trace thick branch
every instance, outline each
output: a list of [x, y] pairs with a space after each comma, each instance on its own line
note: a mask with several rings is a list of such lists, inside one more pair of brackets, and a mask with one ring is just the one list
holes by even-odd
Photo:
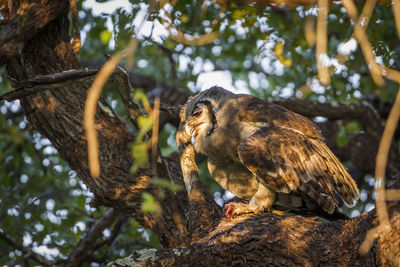
[[[95, 120], [100, 147], [99, 156], [101, 163], [101, 176], [95, 180], [89, 174], [87, 158], [87, 146], [84, 131], [82, 125], [83, 111], [86, 95], [86, 91], [89, 87], [92, 79], [88, 77], [72, 80], [67, 83], [61, 82], [62, 86], [56, 90], [43, 90], [36, 92], [38, 86], [34, 86], [34, 93], [22, 98], [21, 105], [31, 126], [49, 139], [69, 166], [76, 171], [79, 177], [95, 195], [98, 203], [113, 207], [127, 214], [132, 214], [138, 222], [152, 230], [159, 238], [162, 244], [167, 247], [179, 246], [185, 243], [186, 220], [185, 215], [188, 204], [187, 197], [182, 193], [173, 194], [168, 192], [162, 197], [159, 186], [154, 185], [149, 183], [149, 179], [157, 177], [169, 177], [163, 171], [162, 160], [158, 163], [157, 172], [148, 165], [144, 165], [134, 174], [129, 173], [133, 162], [130, 147], [135, 137], [115, 115], [109, 112], [110, 108], [102, 101], [104, 105], [98, 105]], [[79, 65], [70, 45], [68, 18], [66, 10], [63, 14], [50, 22], [26, 44], [23, 54], [11, 58], [6, 66], [9, 77], [14, 81], [27, 81], [39, 77], [72, 69], [79, 69]], [[152, 194], [162, 207], [162, 214], [158, 216], [141, 212], [142, 192], [148, 192]], [[174, 174], [174, 182], [182, 183], [178, 165], [172, 160], [168, 160], [169, 171]], [[68, 4], [68, 0], [63, 1]]]
[[26, 42], [34, 36], [51, 21], [58, 17], [62, 13], [68, 10], [68, 1], [57, 0], [55, 1], [29, 1], [29, 7], [24, 7], [18, 10], [22, 11], [13, 13], [8, 8], [7, 0], [3, 0], [0, 2], [2, 9], [2, 15], [8, 21], [2, 27], [0, 33], [0, 65], [3, 65], [8, 58], [19, 53], [23, 48]]
[[41, 91], [56, 88], [62, 88], [66, 86], [71, 80], [83, 78], [96, 75], [99, 69], [78, 69], [76, 70], [71, 70], [65, 71], [58, 73], [54, 73], [42, 76], [36, 77], [32, 79], [20, 81], [16, 81], [14, 86], [14, 90], [8, 92], [0, 95], [0, 100], [6, 100], [10, 102], [31, 95], [36, 94]]
[[[388, 251], [399, 253], [400, 248], [399, 243], [400, 207], [391, 205], [392, 214], [391, 223], [397, 227], [391, 234], [385, 237], [390, 239], [390, 243], [380, 239], [380, 248], [375, 247], [365, 256], [358, 255], [358, 247], [364, 239], [365, 232], [374, 225], [374, 212], [364, 214], [348, 221], [338, 221], [322, 223], [301, 217], [283, 217], [272, 214], [266, 214], [254, 216], [244, 216], [230, 221], [222, 220], [219, 225], [204, 241], [185, 248], [157, 250], [146, 250], [136, 251], [128, 258], [112, 262], [109, 266], [142, 266], [181, 266], [188, 264], [207, 266], [264, 266], [269, 265], [278, 266], [374, 266], [383, 260], [387, 264], [394, 263], [398, 258], [386, 258]], [[390, 246], [386, 252], [381, 248], [386, 245]]]
[[383, 129], [381, 118], [374, 108], [368, 102], [364, 101], [357, 103], [340, 103], [336, 102], [332, 103], [321, 103], [313, 101], [303, 101], [288, 99], [284, 100], [278, 100], [272, 101], [275, 103], [285, 107], [293, 111], [308, 117], [315, 117], [320, 116], [325, 117], [331, 120], [344, 119], [359, 119], [363, 125], [365, 130], [368, 134], [375, 135], [379, 139]]

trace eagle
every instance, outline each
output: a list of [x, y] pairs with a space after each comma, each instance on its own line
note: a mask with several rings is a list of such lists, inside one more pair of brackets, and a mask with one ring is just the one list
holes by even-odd
[[355, 182], [338, 159], [327, 146], [319, 128], [310, 120], [285, 108], [250, 95], [233, 93], [220, 87], [215, 86], [190, 98], [183, 109], [181, 116], [182, 130], [191, 137], [195, 152], [207, 157], [209, 173], [222, 187], [235, 195], [240, 201], [225, 204], [225, 215], [229, 218], [246, 213], [257, 213], [273, 209], [312, 216], [318, 216], [330, 220], [348, 218], [339, 209], [344, 202], [348, 207], [354, 205], [359, 196], [359, 190]]

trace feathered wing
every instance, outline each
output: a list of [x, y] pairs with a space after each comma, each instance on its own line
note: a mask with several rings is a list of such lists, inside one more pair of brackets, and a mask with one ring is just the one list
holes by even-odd
[[261, 99], [248, 95], [238, 97], [238, 105], [242, 106], [242, 111], [238, 113], [238, 120], [242, 122], [263, 122], [271, 125], [275, 125], [284, 128], [291, 129], [295, 131], [298, 131], [309, 137], [324, 140], [320, 130], [313, 122], [301, 115], [293, 112], [281, 106], [267, 102]]
[[326, 212], [331, 214], [336, 210], [342, 199], [351, 206], [358, 197], [359, 193], [358, 189], [354, 181], [347, 172], [343, 166], [326, 145], [323, 141], [317, 138], [311, 138], [297, 130], [278, 126], [272, 125], [261, 128], [248, 138], [242, 141], [238, 148], [239, 155], [240, 159], [246, 167], [260, 179], [260, 181], [275, 191], [285, 193], [294, 193], [307, 196], [311, 199]]

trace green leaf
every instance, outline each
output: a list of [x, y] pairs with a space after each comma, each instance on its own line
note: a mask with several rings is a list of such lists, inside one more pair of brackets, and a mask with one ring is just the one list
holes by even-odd
[[246, 13], [247, 12], [242, 11], [244, 10], [237, 9], [235, 10], [234, 10], [232, 14], [232, 18], [235, 19], [239, 20], [243, 19]]
[[344, 129], [345, 128], [341, 128], [341, 130], [337, 133], [336, 137], [336, 141], [339, 147], [343, 147], [347, 145], [349, 141], [349, 138], [348, 138]]
[[175, 183], [166, 179], [155, 178], [149, 180], [149, 183], [160, 186], [169, 190], [172, 192], [176, 192], [182, 190], [183, 190], [184, 187], [182, 185], [178, 184]]
[[100, 39], [102, 43], [102, 44], [106, 45], [108, 44], [110, 39], [112, 35], [112, 33], [107, 30], [104, 30], [100, 32]]
[[153, 118], [150, 116], [139, 116], [137, 120], [138, 125], [141, 131], [146, 132], [150, 131], [152, 129], [153, 123]]
[[151, 111], [151, 107], [147, 96], [142, 90], [135, 90], [134, 95], [134, 96], [137, 100], [141, 102], [146, 111], [149, 112]]
[[360, 132], [362, 130], [362, 126], [360, 122], [356, 120], [354, 120], [349, 122], [343, 127], [345, 128], [345, 132], [349, 134], [354, 134]]
[[85, 208], [86, 200], [84, 196], [82, 195], [81, 195], [77, 197], [77, 204], [80, 209], [84, 210]]
[[181, 17], [181, 21], [182, 23], [186, 23], [189, 22], [189, 17], [187, 15], [183, 14]]
[[134, 143], [132, 146], [132, 156], [134, 160], [134, 163], [131, 169], [131, 172], [134, 173], [138, 170], [140, 166], [148, 161], [147, 144], [142, 142], [137, 142], [139, 143]]
[[154, 198], [150, 193], [145, 192], [142, 194], [142, 198], [143, 200], [141, 206], [141, 208], [142, 212], [153, 213], [160, 213], [160, 208]]

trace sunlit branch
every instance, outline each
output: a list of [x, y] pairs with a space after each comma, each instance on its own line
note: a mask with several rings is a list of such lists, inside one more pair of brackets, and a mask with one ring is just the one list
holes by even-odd
[[[173, 21], [172, 17], [171, 12], [164, 8], [167, 3], [174, 7], [177, 1], [174, 0], [170, 2], [168, 1], [160, 1], [160, 8], [164, 10], [165, 18], [161, 17], [161, 21], [166, 25], [166, 28], [169, 32], [169, 38], [177, 42], [187, 45], [191, 45], [200, 46], [212, 43], [217, 39], [218, 39], [219, 35], [217, 32], [213, 32], [207, 33], [197, 36], [192, 35], [184, 33], [179, 30], [173, 25]], [[216, 18], [220, 19], [220, 13]], [[213, 26], [215, 24], [213, 20]]]
[[[382, 75], [382, 68], [375, 61], [375, 57], [373, 53], [372, 47], [365, 32], [364, 27], [362, 26], [365, 22], [363, 20], [359, 20], [354, 27], [354, 38], [358, 41], [360, 45], [365, 59], [367, 63], [368, 68], [370, 69], [371, 75], [373, 79], [378, 86], [382, 86], [384, 82]], [[367, 0], [366, 4], [364, 8], [373, 10], [376, 4], [376, 0]], [[354, 10], [348, 8], [351, 6], [355, 6], [353, 2], [352, 4], [344, 5], [349, 15], [350, 16], [355, 15]], [[354, 22], [357, 21], [357, 17], [351, 17]], [[352, 2], [352, 0], [348, 0], [348, 2]]]
[[[361, 15], [358, 19], [358, 23], [365, 29], [367, 28], [373, 11], [373, 6], [371, 9], [371, 5], [364, 5]], [[317, 79], [317, 76], [313, 77], [307, 81], [308, 82], [296, 90], [302, 94], [297, 97], [300, 98], [305, 98], [311, 91], [311, 86], [313, 82]], [[350, 11], [352, 15], [357, 15], [357, 11], [355, 9], [354, 2], [350, 0], [345, 0], [341, 3], [344, 5], [350, 6]], [[350, 53], [346, 55], [344, 55], [338, 54], [335, 58], [340, 62], [338, 63], [344, 64], [350, 56], [352, 54]], [[331, 75], [335, 70], [335, 69], [332, 65], [329, 69]], [[351, 40], [354, 36], [354, 31], [349, 39]], [[310, 28], [310, 25], [307, 26], [307, 24], [311, 24], [306, 22], [306, 27]]]
[[72, 47], [76, 54], [77, 53], [78, 53], [81, 47], [81, 42], [80, 33], [78, 27], [78, 20], [77, 1], [75, 0], [70, 0], [70, 4], [72, 21], [72, 34], [73, 38], [72, 43]]
[[396, 26], [398, 35], [399, 39], [400, 37], [400, 1], [396, 0], [392, 0], [392, 5], [395, 21]]
[[367, 236], [365, 240], [362, 244], [359, 249], [360, 253], [365, 254], [370, 248], [372, 246], [373, 240], [384, 232], [392, 230], [391, 229], [388, 212], [386, 207], [385, 196], [385, 172], [387, 163], [388, 155], [389, 150], [392, 142], [392, 139], [398, 123], [400, 115], [400, 86], [399, 88], [396, 99], [391, 110], [388, 118], [386, 124], [381, 141], [379, 146], [378, 153], [376, 159], [375, 181], [376, 203], [376, 208], [377, 216], [379, 220], [379, 226], [368, 231]]
[[328, 57], [327, 50], [327, 24], [328, 4], [328, 0], [318, 0], [318, 14], [317, 23], [316, 46], [316, 56], [318, 72], [318, 77], [321, 83], [326, 86], [330, 84], [330, 77], [329, 70], [327, 66], [327, 62]]

